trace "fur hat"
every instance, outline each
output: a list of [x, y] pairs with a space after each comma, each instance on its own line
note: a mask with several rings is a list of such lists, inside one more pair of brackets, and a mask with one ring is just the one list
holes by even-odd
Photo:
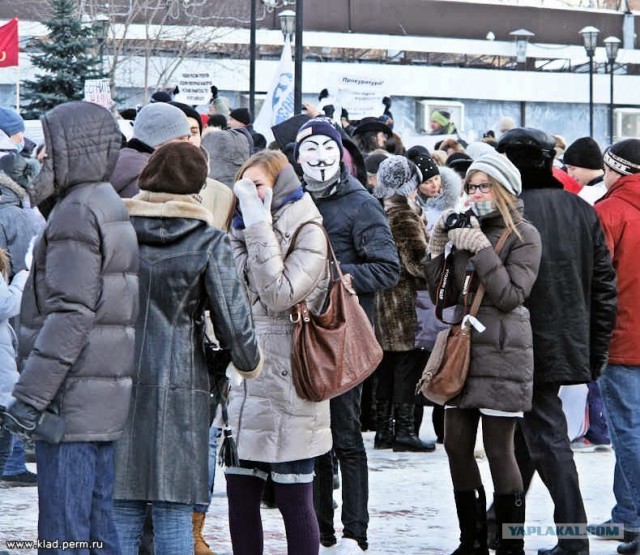
[[343, 144], [341, 134], [334, 126], [331, 120], [325, 117], [320, 116], [309, 120], [300, 127], [296, 136], [295, 142], [294, 157], [297, 161], [300, 144], [310, 136], [319, 135], [324, 135], [333, 139], [339, 146], [341, 160], [342, 158]]
[[506, 156], [496, 153], [488, 153], [475, 160], [470, 166], [467, 171], [467, 175], [474, 171], [478, 171], [483, 172], [493, 178], [505, 189], [512, 194], [516, 196], [520, 194], [522, 190], [522, 184], [520, 171]]
[[605, 151], [604, 158], [604, 163], [614, 171], [622, 175], [630, 175], [640, 173], [640, 139], [632, 138], [615, 143]]
[[186, 116], [180, 109], [165, 102], [159, 102], [144, 106], [135, 119], [133, 130], [133, 137], [148, 146], [154, 148], [163, 143], [170, 140], [186, 136], [190, 136], [190, 127]]
[[25, 126], [23, 118], [14, 110], [8, 108], [0, 107], [0, 129], [9, 137], [18, 133], [25, 131]]
[[406, 197], [412, 192], [416, 190], [418, 186], [422, 181], [422, 174], [415, 164], [403, 156], [398, 155], [394, 155], [381, 162], [377, 174], [378, 185], [373, 189], [373, 193], [376, 198], [383, 198], [388, 197], [394, 194], [399, 194]]
[[230, 111], [229, 117], [234, 119], [239, 122], [245, 125], [250, 125], [252, 120], [250, 112], [247, 108], [241, 107]]
[[565, 151], [563, 159], [563, 164], [577, 167], [596, 170], [603, 169], [603, 155], [597, 142], [590, 137], [582, 137], [573, 142]]
[[153, 153], [140, 175], [139, 182], [140, 189], [155, 192], [178, 194], [192, 194], [199, 193], [206, 181], [208, 170], [207, 162], [200, 149], [188, 142], [175, 142], [160, 147]]

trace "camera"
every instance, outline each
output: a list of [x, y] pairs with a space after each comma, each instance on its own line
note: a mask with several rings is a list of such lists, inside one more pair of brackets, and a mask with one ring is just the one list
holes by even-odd
[[454, 212], [449, 215], [445, 220], [444, 225], [446, 232], [452, 229], [461, 228], [470, 228], [472, 227], [470, 214], [464, 213], [458, 213]]

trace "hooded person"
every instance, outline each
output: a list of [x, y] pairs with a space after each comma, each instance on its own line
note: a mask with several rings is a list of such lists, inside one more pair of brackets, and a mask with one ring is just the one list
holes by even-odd
[[[518, 168], [521, 175], [524, 216], [539, 231], [542, 243], [542, 256], [537, 280], [527, 302], [533, 334], [534, 372], [533, 402], [531, 411], [525, 413], [520, 426], [521, 435], [516, 436], [519, 447], [516, 451], [526, 492], [536, 469], [549, 490], [555, 506], [554, 519], [558, 526], [568, 523], [586, 524], [587, 520], [568, 434], [566, 420], [558, 394], [561, 385], [587, 383], [598, 378], [607, 359], [610, 340], [616, 317], [616, 297], [615, 274], [600, 223], [592, 207], [572, 193], [565, 191], [552, 172], [556, 140], [541, 130], [530, 128], [515, 128], [502, 135], [497, 148]], [[567, 553], [577, 554], [588, 553], [589, 539], [585, 536], [576, 538], [559, 538], [556, 548], [539, 550], [540, 555]]]
[[[112, 115], [104, 108], [88, 102], [69, 102], [56, 107], [41, 117], [47, 153], [43, 170], [36, 178], [39, 190], [56, 192], [58, 199], [45, 228], [34, 247], [32, 267], [22, 300], [19, 348], [22, 371], [13, 392], [15, 402], [7, 408], [14, 425], [12, 431], [30, 434], [45, 414], [60, 425], [56, 427], [58, 443], [38, 440], [36, 454], [40, 494], [38, 526], [40, 536], [63, 542], [98, 541], [108, 553], [119, 553], [120, 549], [112, 518], [113, 455], [114, 443], [122, 433], [130, 406], [135, 342], [134, 329], [138, 306], [138, 248], [134, 231], [123, 203], [109, 182], [120, 148], [120, 132]], [[78, 528], [69, 527], [68, 522], [74, 522]]]
[[211, 89], [211, 98], [209, 102], [209, 116], [220, 115], [226, 118], [230, 115], [230, 110], [229, 101], [224, 97], [220, 96], [218, 88], [214, 84]]
[[[137, 552], [146, 505], [152, 503], [154, 518], [154, 544], [158, 553], [193, 553], [192, 513], [194, 503], [208, 503], [209, 411], [209, 380], [203, 347], [205, 307], [209, 309], [216, 339], [222, 348], [229, 350], [234, 368], [245, 378], [253, 378], [261, 372], [262, 360], [243, 287], [235, 267], [231, 245], [227, 233], [213, 227], [213, 218], [197, 197], [205, 181], [208, 169], [205, 157], [197, 147], [187, 142], [165, 144], [155, 151], [140, 175], [140, 194], [125, 202], [140, 249], [139, 281], [141, 308], [136, 324], [135, 360], [132, 409], [127, 416], [123, 434], [115, 449], [114, 519], [123, 553]], [[141, 426], [147, 430], [141, 437], [138, 432]]]
[[381, 200], [398, 251], [401, 270], [400, 278], [396, 286], [378, 292], [375, 301], [375, 327], [377, 338], [383, 350], [383, 358], [376, 372], [378, 383], [376, 390], [376, 407], [377, 430], [373, 447], [380, 449], [391, 448], [395, 451], [427, 452], [435, 450], [435, 442], [422, 442], [415, 431], [415, 388], [430, 353], [415, 346], [416, 329], [418, 325], [415, 304], [418, 290], [426, 291], [423, 260], [427, 253], [427, 238], [422, 219], [414, 209], [409, 199], [422, 181], [421, 171], [413, 162], [402, 156], [395, 155], [382, 161], [377, 172], [377, 184], [372, 194]]
[[246, 130], [234, 129], [228, 129], [205, 135], [202, 139], [202, 146], [209, 154], [209, 177], [223, 183], [231, 189], [235, 181], [235, 176], [242, 165], [251, 155], [253, 148], [251, 138]]
[[138, 182], [139, 176], [154, 150], [167, 142], [177, 140], [188, 140], [191, 135], [190, 125], [186, 115], [181, 109], [169, 103], [171, 99], [167, 101], [160, 101], [146, 106], [137, 114], [133, 128], [133, 137], [120, 152], [116, 165], [111, 176], [111, 181], [116, 191], [123, 198], [131, 198], [139, 192]]
[[[296, 137], [294, 156], [303, 169], [303, 186], [311, 195], [323, 218], [323, 223], [343, 272], [352, 275], [352, 284], [368, 317], [373, 320], [374, 296], [377, 291], [395, 286], [399, 277], [399, 260], [391, 232], [380, 203], [369, 194], [362, 184], [357, 181], [342, 164], [342, 136], [327, 118], [318, 117], [310, 120], [301, 127]], [[342, 543], [344, 549], [366, 549], [368, 545], [367, 537], [368, 473], [366, 454], [362, 437], [359, 412], [362, 385], [331, 400], [331, 423], [334, 452], [340, 463], [343, 485], [342, 519], [344, 524]], [[329, 547], [336, 543], [332, 484], [333, 469], [331, 454], [317, 458], [314, 496], [322, 546]]]
[[[614, 490], [618, 503], [617, 512], [629, 512], [629, 503], [636, 508], [636, 513], [627, 514], [626, 519], [640, 517], [637, 510], [640, 505], [640, 466], [638, 456], [640, 441], [640, 431], [637, 426], [627, 426], [636, 419], [640, 398], [640, 286], [640, 266], [638, 256], [640, 245], [640, 139], [621, 140], [609, 147], [604, 154], [605, 175], [604, 180], [607, 192], [595, 205], [616, 270], [619, 308], [610, 346], [607, 366], [599, 382], [602, 391], [619, 476], [614, 476]], [[618, 547], [618, 553], [629, 554], [640, 552], [640, 534], [636, 533], [633, 538]], [[636, 523], [624, 522], [626, 535], [626, 525]]]

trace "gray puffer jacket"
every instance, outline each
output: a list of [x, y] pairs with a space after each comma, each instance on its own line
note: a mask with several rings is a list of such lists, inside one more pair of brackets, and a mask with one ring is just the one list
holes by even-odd
[[61, 414], [65, 424], [64, 442], [113, 441], [120, 436], [128, 414], [131, 395], [134, 348], [134, 330], [138, 309], [138, 248], [135, 234], [124, 205], [108, 181], [116, 161], [120, 145], [120, 134], [114, 119], [108, 111], [94, 104], [82, 102], [71, 102], [57, 107], [41, 118], [48, 154], [43, 175], [54, 177], [53, 185], [60, 197], [35, 248], [32, 268], [23, 296], [20, 334], [21, 376], [14, 390], [14, 396], [41, 411], [48, 410]]
[[[482, 230], [492, 244], [471, 257], [469, 251], [455, 251], [453, 264], [454, 278], [448, 291], [446, 305], [463, 304], [462, 292], [467, 264], [470, 258], [475, 268], [475, 277], [471, 286], [472, 292], [481, 282], [485, 287], [485, 293], [477, 317], [486, 328], [482, 334], [472, 328], [471, 335], [471, 360], [468, 377], [463, 390], [459, 396], [447, 403], [462, 408], [485, 408], [513, 412], [530, 410], [533, 390], [533, 342], [528, 310], [523, 306], [537, 277], [541, 254], [541, 241], [537, 230], [529, 223], [522, 219], [522, 202], [518, 200], [518, 211], [511, 213], [521, 238], [512, 231], [498, 255], [494, 248], [505, 228], [504, 220], [497, 210], [479, 219]], [[427, 262], [426, 271], [429, 290], [434, 303], [443, 267], [444, 255]]]
[[[249, 296], [256, 332], [264, 357], [264, 370], [258, 378], [231, 387], [229, 410], [230, 423], [235, 432], [240, 459], [267, 462], [284, 462], [310, 458], [329, 452], [332, 444], [330, 425], [329, 401], [319, 402], [306, 401], [297, 396], [292, 380], [291, 359], [293, 325], [290, 320], [291, 308], [305, 298], [311, 310], [316, 312], [321, 308], [328, 286], [326, 271], [327, 247], [325, 236], [316, 225], [307, 225], [300, 231], [293, 250], [284, 258], [295, 230], [308, 221], [322, 222], [322, 218], [309, 195], [305, 194], [301, 199], [284, 205], [273, 213], [273, 225], [263, 222], [254, 224], [243, 230], [234, 228], [232, 241], [237, 268], [244, 281]], [[294, 179], [293, 169], [289, 168], [288, 175]], [[277, 196], [278, 182], [273, 196]]]

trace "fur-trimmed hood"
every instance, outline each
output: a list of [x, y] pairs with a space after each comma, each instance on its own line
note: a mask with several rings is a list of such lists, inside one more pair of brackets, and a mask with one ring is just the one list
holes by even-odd
[[422, 209], [427, 230], [431, 230], [443, 212], [450, 209], [456, 209], [459, 201], [462, 190], [462, 179], [453, 169], [446, 167], [439, 167], [442, 186], [442, 193], [436, 197], [430, 198], [425, 198], [418, 193], [416, 197], [416, 202]]
[[19, 185], [4, 172], [0, 172], [0, 191], [1, 195], [0, 200], [0, 204], [12, 204], [23, 207], [29, 204], [29, 197], [27, 191]]
[[[202, 225], [213, 226], [213, 218], [210, 212], [203, 207], [197, 195], [181, 195], [143, 191], [131, 199], [123, 199], [138, 235], [139, 240], [147, 244], [155, 244], [159, 243], [168, 244], [180, 239]], [[137, 221], [138, 218], [148, 220], [143, 224]]]

